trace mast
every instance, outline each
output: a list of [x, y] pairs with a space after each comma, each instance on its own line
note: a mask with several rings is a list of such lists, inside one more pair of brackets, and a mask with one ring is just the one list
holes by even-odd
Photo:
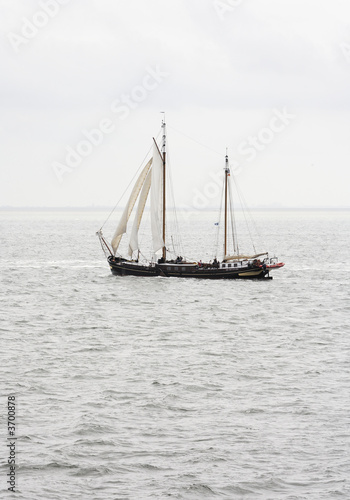
[[227, 207], [228, 203], [227, 202], [228, 198], [227, 193], [228, 195], [228, 177], [230, 174], [228, 159], [228, 155], [226, 153], [225, 162], [225, 206], [224, 211], [225, 215], [224, 228], [224, 260], [227, 254], [227, 234], [228, 216], [228, 212]]
[[166, 221], [166, 131], [165, 116], [165, 112], [164, 115], [162, 123], [163, 134], [162, 139], [162, 148], [163, 170], [163, 241], [164, 243], [162, 256], [165, 262], [166, 258], [166, 247], [165, 243]]

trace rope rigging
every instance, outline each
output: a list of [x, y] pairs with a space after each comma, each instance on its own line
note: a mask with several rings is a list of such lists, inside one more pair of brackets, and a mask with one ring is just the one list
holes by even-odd
[[[235, 212], [235, 198], [237, 192], [237, 198], [241, 206], [245, 223], [254, 252], [257, 253], [254, 243], [248, 220], [249, 218], [257, 233], [260, 236], [257, 226], [247, 205], [233, 173], [229, 172], [227, 199], [228, 203], [227, 210], [227, 239], [231, 241], [232, 236], [233, 253], [239, 256], [239, 247], [237, 235], [237, 228]], [[172, 204], [171, 209], [167, 211], [169, 215], [166, 219], [167, 251], [172, 256], [185, 256], [183, 241], [180, 230], [178, 214], [176, 207], [173, 182], [172, 181], [172, 171], [169, 150], [167, 146], [168, 151], [167, 154], [166, 183], [169, 187], [169, 197]], [[215, 223], [216, 229], [216, 234], [214, 245], [213, 258], [221, 254], [219, 241], [222, 224], [223, 203], [225, 188], [225, 179], [223, 175], [223, 181], [222, 185], [218, 218]], [[111, 211], [99, 230], [103, 229], [140, 173], [140, 171], [151, 152], [153, 145], [152, 145], [118, 201]], [[146, 219], [150, 219], [150, 215], [145, 213], [139, 232], [139, 248], [141, 243], [147, 243], [142, 247], [148, 246], [149, 242], [145, 241], [145, 227]], [[175, 129], [170, 127], [174, 131], [184, 136], [218, 155], [222, 158], [224, 155], [207, 146]], [[156, 136], [158, 141], [160, 134], [164, 133], [162, 128]], [[138, 256], [140, 255], [146, 259], [145, 255], [138, 249]], [[226, 250], [227, 255], [231, 254], [229, 245]], [[235, 194], [232, 190], [232, 177], [235, 190]], [[147, 236], [148, 240], [150, 235], [148, 230]]]

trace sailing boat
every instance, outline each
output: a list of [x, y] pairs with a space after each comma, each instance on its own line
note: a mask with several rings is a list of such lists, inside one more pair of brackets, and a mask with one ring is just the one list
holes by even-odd
[[[283, 267], [284, 263], [278, 261], [276, 257], [270, 258], [267, 252], [244, 255], [240, 254], [236, 246], [232, 255], [228, 255], [228, 231], [229, 215], [228, 206], [229, 196], [231, 192], [229, 187], [230, 173], [228, 156], [225, 157], [224, 180], [224, 234], [223, 257], [220, 262], [215, 256], [213, 261], [203, 263], [199, 260], [188, 260], [182, 257], [170, 258], [167, 247], [166, 220], [166, 180], [167, 158], [166, 148], [167, 144], [165, 119], [162, 123], [162, 138], [160, 146], [153, 137], [153, 155], [142, 170], [133, 188], [111, 242], [110, 246], [102, 233], [102, 227], [97, 233], [112, 273], [119, 276], [134, 276], [153, 277], [157, 276], [210, 279], [271, 279], [270, 271]], [[153, 258], [140, 263], [139, 259], [141, 250], [138, 235], [147, 200], [150, 195], [150, 207], [151, 229], [153, 248]], [[118, 251], [123, 236], [126, 232], [129, 219], [138, 200], [137, 206], [133, 221], [128, 248], [128, 258], [123, 257]]]

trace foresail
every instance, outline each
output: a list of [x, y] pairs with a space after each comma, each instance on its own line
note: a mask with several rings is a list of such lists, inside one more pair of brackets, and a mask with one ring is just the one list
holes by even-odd
[[143, 185], [138, 204], [137, 210], [133, 224], [130, 238], [128, 254], [129, 254], [130, 258], [135, 250], [136, 252], [139, 248], [138, 239], [138, 232], [141, 222], [145, 206], [148, 196], [151, 185], [152, 175], [152, 169], [150, 169]]
[[155, 253], [164, 247], [164, 243], [162, 235], [162, 199], [163, 177], [163, 162], [156, 145], [154, 145], [153, 154], [152, 179], [151, 182], [151, 228], [154, 254]]
[[152, 158], [151, 158], [140, 174], [135, 184], [121, 218], [113, 237], [112, 242], [111, 242], [114, 254], [116, 253], [120, 243], [122, 236], [126, 231], [127, 227], [127, 224], [134, 206], [139, 195], [141, 189], [144, 183], [148, 173], [151, 167], [152, 162]]

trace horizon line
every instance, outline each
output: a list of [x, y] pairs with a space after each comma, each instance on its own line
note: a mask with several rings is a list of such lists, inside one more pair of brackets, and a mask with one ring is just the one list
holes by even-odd
[[[116, 207], [106, 205], [102, 205], [64, 206], [18, 206], [4, 205], [0, 207], [0, 211], [26, 211], [24, 210], [33, 211], [65, 211], [69, 210], [74, 211], [110, 211], [115, 210], [120, 211], [124, 209], [124, 206]], [[323, 206], [319, 205], [309, 206], [282, 206], [271, 204], [273, 205], [268, 205], [248, 206], [248, 210], [272, 210], [276, 211], [283, 210], [339, 210], [350, 210], [350, 206]], [[217, 207], [212, 207], [200, 209], [194, 207], [180, 206], [175, 208], [178, 211], [186, 211], [207, 212], [217, 210]], [[245, 211], [240, 207], [236, 207], [234, 211]], [[174, 210], [175, 207], [168, 207], [168, 210]]]

